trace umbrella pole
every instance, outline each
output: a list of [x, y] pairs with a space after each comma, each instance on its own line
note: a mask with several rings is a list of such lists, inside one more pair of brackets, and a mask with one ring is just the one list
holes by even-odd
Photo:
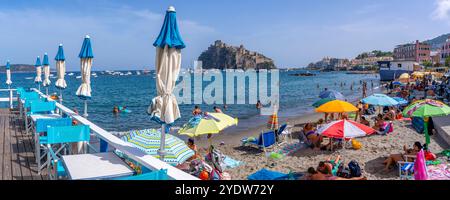
[[41, 90], [40, 85], [38, 82], [38, 90], [40, 91]]
[[84, 100], [84, 112], [83, 117], [87, 118], [88, 117], [87, 108], [87, 100]]
[[48, 87], [45, 87], [46, 91], [46, 95], [48, 96]]
[[62, 99], [63, 101], [62, 97], [63, 99], [62, 90], [63, 89], [59, 89], [60, 93], [60, 97], [59, 98], [60, 104], [62, 104]]
[[428, 145], [430, 144], [430, 138], [428, 130], [428, 122], [429, 118], [427, 116], [424, 120], [424, 132], [427, 146]]
[[160, 160], [164, 162], [164, 158], [165, 152], [164, 147], [165, 149], [165, 133], [166, 135], [165, 131], [166, 125], [164, 124], [162, 124], [161, 129], [161, 133], [160, 148], [158, 152], [160, 156]]

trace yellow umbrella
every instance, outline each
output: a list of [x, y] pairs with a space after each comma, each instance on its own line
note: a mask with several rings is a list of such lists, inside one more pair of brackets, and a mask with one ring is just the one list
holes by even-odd
[[315, 110], [316, 112], [323, 113], [336, 113], [353, 112], [358, 111], [358, 108], [351, 104], [347, 102], [339, 100], [335, 100], [324, 104]]
[[407, 73], [403, 73], [399, 78], [400, 79], [409, 79], [410, 77], [411, 76]]
[[190, 137], [194, 137], [206, 134], [216, 134], [226, 128], [230, 126], [237, 125], [238, 119], [227, 115], [222, 113], [208, 113], [206, 116], [199, 118], [196, 117], [192, 119], [181, 128], [178, 133], [181, 135], [186, 135]]

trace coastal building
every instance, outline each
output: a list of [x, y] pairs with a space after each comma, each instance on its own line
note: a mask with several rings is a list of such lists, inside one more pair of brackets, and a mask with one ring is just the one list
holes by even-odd
[[404, 73], [408, 73], [410, 74], [414, 71], [418, 71], [422, 70], [422, 66], [417, 62], [413, 61], [379, 61], [378, 64], [380, 70], [379, 72], [381, 81], [392, 81], [399, 77], [400, 75]]
[[412, 61], [420, 63], [422, 63], [426, 61], [431, 61], [431, 57], [430, 55], [431, 51], [431, 47], [428, 43], [419, 42], [417, 39], [415, 43], [413, 43], [398, 45], [394, 50], [394, 60], [397, 61]]
[[441, 58], [441, 56], [440, 49], [436, 50], [438, 51], [431, 51], [431, 55], [430, 53], [431, 59], [433, 66], [437, 64], [440, 64]]
[[450, 36], [446, 41], [442, 47], [440, 51], [440, 63], [443, 65], [445, 65], [445, 62], [448, 57], [450, 57]]

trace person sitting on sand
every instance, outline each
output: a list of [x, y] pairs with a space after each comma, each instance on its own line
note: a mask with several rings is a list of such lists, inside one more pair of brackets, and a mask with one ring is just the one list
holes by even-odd
[[[388, 157], [383, 163], [385, 166], [384, 171], [388, 173], [392, 165], [396, 165], [399, 161], [408, 161], [406, 160], [405, 159], [405, 155], [412, 156], [416, 156], [417, 154], [423, 147], [420, 142], [415, 142], [412, 149], [407, 149], [406, 145], [405, 147], [404, 145], [403, 150], [406, 152], [402, 154], [393, 154]], [[412, 160], [407, 160], [410, 161]]]
[[375, 126], [374, 124], [373, 129], [377, 130], [378, 131], [384, 131], [385, 122], [382, 115], [380, 114], [379, 113], [375, 120]]
[[194, 155], [190, 158], [187, 160], [190, 161], [197, 159], [201, 159], [202, 158], [200, 154], [198, 152], [197, 146], [195, 144], [193, 139], [191, 138], [189, 138], [187, 144], [187, 145], [190, 149], [194, 151]]
[[324, 125], [325, 122], [324, 119], [320, 118], [322, 119], [319, 119], [316, 123], [316, 125], [317, 129], [321, 129], [319, 128]]
[[365, 116], [361, 116], [360, 123], [369, 127], [370, 127], [370, 123], [366, 118]]
[[388, 111], [384, 116], [383, 118], [386, 120], [390, 121], [394, 121], [396, 116], [396, 113], [393, 107], [389, 107], [388, 110]]
[[323, 140], [322, 136], [321, 136], [318, 134], [317, 134], [316, 130], [312, 124], [313, 123], [308, 123], [304, 125], [303, 132], [308, 140], [312, 145], [312, 148], [316, 150], [321, 148], [320, 147], [320, 146]]

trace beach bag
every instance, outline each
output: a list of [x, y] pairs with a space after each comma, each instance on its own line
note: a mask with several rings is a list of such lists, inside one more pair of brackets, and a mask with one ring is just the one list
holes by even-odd
[[421, 134], [425, 133], [424, 132], [424, 120], [422, 118], [418, 117], [413, 117], [412, 120], [412, 125], [417, 132]]
[[351, 141], [353, 149], [357, 150], [361, 149], [362, 145], [360, 142], [355, 139], [351, 139], [353, 140]]
[[361, 177], [361, 169], [358, 162], [354, 160], [352, 160], [348, 165], [350, 172], [351, 177]]
[[341, 163], [338, 168], [338, 170], [336, 174], [338, 177], [345, 178], [352, 178], [349, 176], [351, 176], [349, 168], [347, 167], [342, 163]]

